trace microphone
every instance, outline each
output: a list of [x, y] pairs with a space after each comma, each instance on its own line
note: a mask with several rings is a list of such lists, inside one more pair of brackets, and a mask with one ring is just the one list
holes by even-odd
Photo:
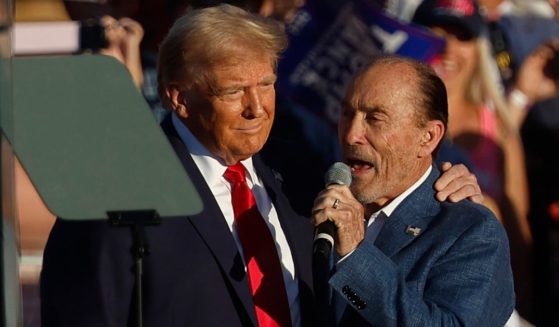
[[[334, 245], [335, 224], [331, 221], [325, 221], [318, 225], [316, 229], [316, 233], [314, 241], [314, 247], [313, 252], [315, 256], [319, 256], [324, 258], [328, 258], [331, 250]], [[335, 162], [328, 170], [325, 175], [324, 180], [326, 187], [333, 184], [336, 184], [350, 186], [352, 179], [350, 167], [341, 162]]]

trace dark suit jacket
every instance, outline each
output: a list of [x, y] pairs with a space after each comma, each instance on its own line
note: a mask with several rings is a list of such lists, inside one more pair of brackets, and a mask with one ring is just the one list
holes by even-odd
[[[350, 326], [372, 325], [377, 326], [503, 326], [514, 309], [514, 294], [507, 236], [502, 226], [489, 210], [470, 201], [464, 201], [454, 204], [447, 202], [441, 203], [436, 200], [433, 186], [440, 173], [433, 165], [433, 171], [425, 182], [405, 199], [389, 217], [374, 244], [367, 239], [352, 254], [338, 265], [330, 281], [333, 288], [347, 300], [348, 306], [342, 317], [341, 325]], [[416, 237], [410, 228], [420, 233]]]
[[[168, 326], [256, 326], [256, 318], [243, 264], [234, 240], [215, 199], [168, 117], [161, 125], [202, 198], [204, 207], [203, 212], [192, 216], [173, 218], [163, 218], [161, 225], [145, 227], [145, 237], [149, 246], [149, 254], [145, 257], [143, 281], [144, 293], [144, 325], [161, 327]], [[134, 265], [131, 249], [133, 241], [130, 229], [125, 227], [112, 227], [105, 221], [74, 222], [57, 219], [49, 238], [45, 251], [41, 281], [42, 318], [43, 326], [69, 327], [86, 326], [128, 326], [133, 308]], [[282, 194], [273, 173], [255, 155], [254, 165], [270, 196], [278, 213], [282, 227], [291, 249], [300, 289], [301, 314], [304, 326], [312, 324], [311, 259], [313, 228], [309, 220], [295, 214]]]

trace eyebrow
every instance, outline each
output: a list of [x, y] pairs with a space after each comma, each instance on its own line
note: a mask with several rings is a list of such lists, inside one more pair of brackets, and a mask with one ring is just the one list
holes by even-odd
[[[210, 87], [212, 93], [217, 95], [231, 91], [236, 90], [242, 90], [245, 86], [242, 82], [238, 82], [234, 81], [230, 85], [223, 87]], [[275, 73], [271, 75], [266, 76], [259, 81], [257, 85], [261, 86], [259, 85], [271, 84], [275, 83], [277, 79], [277, 75]]]
[[275, 74], [271, 75], [269, 75], [263, 78], [259, 83], [260, 84], [264, 84], [275, 83], [277, 80], [277, 75]]
[[341, 103], [341, 107], [344, 108], [351, 108], [357, 111], [370, 112], [378, 112], [383, 113], [386, 111], [383, 108], [377, 105], [371, 106], [362, 106], [355, 107], [350, 103], [346, 100], [342, 100]]
[[[275, 74], [271, 75], [266, 76], [260, 80], [257, 84], [258, 85], [273, 83], [275, 83], [277, 79], [277, 77]], [[245, 86], [241, 81], [237, 82], [238, 81], [234, 81], [229, 85], [218, 89], [222, 90], [235, 89], [240, 88], [244, 88]]]

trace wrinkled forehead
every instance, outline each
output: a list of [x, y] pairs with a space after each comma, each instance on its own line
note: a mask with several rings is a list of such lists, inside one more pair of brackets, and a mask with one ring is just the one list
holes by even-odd
[[389, 62], [376, 64], [368, 68], [358, 75], [349, 86], [343, 105], [348, 105], [356, 110], [369, 111], [373, 109], [381, 109], [387, 112], [393, 112], [395, 116], [399, 116], [409, 113], [416, 112], [415, 108], [419, 105], [417, 78], [415, 71], [410, 67], [404, 63], [393, 63]]
[[369, 95], [388, 97], [391, 95], [404, 94], [416, 91], [417, 76], [413, 68], [405, 63], [399, 62], [382, 62], [375, 63], [364, 70], [355, 78], [349, 92], [361, 97], [366, 97]]
[[277, 54], [264, 48], [248, 43], [235, 42], [235, 44], [222, 49], [221, 51], [217, 51], [210, 57], [205, 58], [204, 60], [210, 67], [216, 65], [232, 65], [245, 64], [256, 61], [261, 61], [265, 60], [269, 62], [272, 67], [275, 67], [275, 63], [277, 56]]
[[205, 77], [210, 78], [217, 75], [223, 75], [224, 73], [235, 72], [241, 75], [249, 75], [255, 70], [266, 71], [267, 74], [276, 72], [275, 57], [265, 52], [257, 52], [243, 51], [241, 52], [233, 52], [208, 60], [205, 64]]
[[191, 74], [194, 76], [186, 76], [185, 82], [194, 84], [199, 83], [209, 85], [213, 83], [221, 76], [234, 74], [240, 78], [256, 69], [262, 70], [266, 69], [270, 73], [276, 73], [276, 63], [277, 59], [275, 53], [261, 49], [238, 44], [233, 46], [225, 48], [220, 51], [214, 52], [213, 55], [201, 58], [197, 58], [197, 62], [194, 69], [186, 69], [187, 75]]

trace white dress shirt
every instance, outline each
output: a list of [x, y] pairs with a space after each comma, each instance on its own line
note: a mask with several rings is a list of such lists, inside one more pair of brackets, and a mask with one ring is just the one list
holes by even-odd
[[[295, 268], [291, 252], [276, 211], [270, 198], [264, 186], [254, 170], [252, 158], [241, 161], [247, 172], [247, 182], [255, 197], [259, 211], [270, 230], [281, 262], [282, 271], [290, 309], [293, 326], [301, 326], [299, 299], [299, 291], [298, 282], [295, 278]], [[221, 159], [209, 152], [188, 129], [173, 112], [172, 121], [174, 126], [183, 142], [188, 148], [191, 156], [200, 171], [217, 202], [224, 216], [242, 257], [242, 245], [235, 227], [230, 184], [223, 176], [227, 168]]]
[[[380, 210], [372, 214], [368, 222], [368, 229], [372, 225], [375, 219], [381, 211], [385, 213], [387, 220], [393, 212], [404, 199], [421, 185], [427, 178], [431, 172], [432, 166], [430, 165], [427, 169], [425, 173], [411, 186]], [[379, 227], [382, 228], [382, 226]]]

